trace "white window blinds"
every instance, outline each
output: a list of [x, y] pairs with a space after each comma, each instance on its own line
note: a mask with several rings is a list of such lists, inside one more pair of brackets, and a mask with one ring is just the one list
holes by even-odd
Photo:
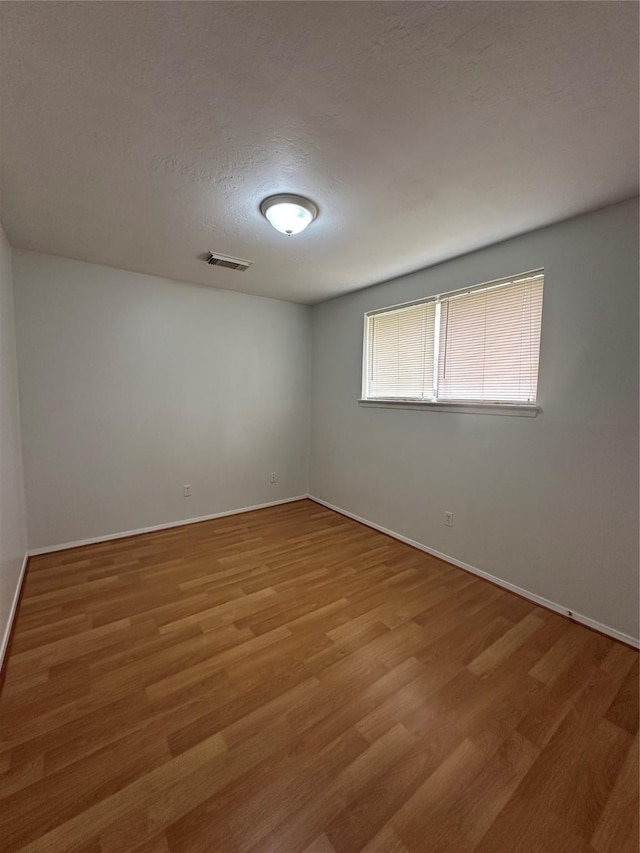
[[543, 280], [542, 276], [508, 284], [489, 287], [441, 299], [440, 342], [438, 365], [438, 399], [451, 401], [508, 402], [535, 402], [536, 398], [541, 321]]
[[434, 333], [435, 303], [431, 301], [396, 310], [391, 310], [371, 316], [368, 320], [368, 375], [367, 387], [369, 396], [375, 398], [394, 398], [419, 400], [432, 399], [434, 394]]
[[365, 360], [363, 396], [367, 399], [410, 400], [437, 402], [510, 403], [532, 404], [536, 402], [544, 277], [541, 270], [519, 277], [437, 296], [419, 303], [373, 312], [366, 317]]

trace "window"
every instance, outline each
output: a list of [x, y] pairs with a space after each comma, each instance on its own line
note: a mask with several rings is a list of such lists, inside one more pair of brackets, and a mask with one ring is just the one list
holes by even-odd
[[542, 269], [520, 276], [435, 296], [421, 301], [371, 312], [365, 315], [365, 331], [363, 377], [363, 401], [404, 402], [446, 404], [536, 406], [544, 276]]

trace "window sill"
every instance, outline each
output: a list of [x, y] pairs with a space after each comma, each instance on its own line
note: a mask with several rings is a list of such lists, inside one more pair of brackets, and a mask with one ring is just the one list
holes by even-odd
[[426, 410], [452, 413], [497, 415], [523, 417], [536, 417], [538, 413], [542, 411], [538, 405], [524, 404], [494, 403], [464, 403], [420, 401], [410, 400], [358, 399], [359, 406], [370, 408], [382, 408], [418, 410]]

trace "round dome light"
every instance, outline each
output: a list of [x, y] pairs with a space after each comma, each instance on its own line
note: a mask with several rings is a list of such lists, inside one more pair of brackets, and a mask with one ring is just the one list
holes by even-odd
[[260, 206], [261, 212], [275, 229], [288, 236], [302, 232], [318, 215], [318, 207], [311, 201], [301, 196], [286, 194], [282, 194], [269, 197], [263, 200]]

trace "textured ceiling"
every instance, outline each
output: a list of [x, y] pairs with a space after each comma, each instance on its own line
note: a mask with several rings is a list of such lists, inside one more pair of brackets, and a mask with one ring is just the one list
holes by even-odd
[[[2, 29], [0, 218], [15, 246], [218, 287], [311, 303], [394, 276], [638, 193], [638, 5], [624, 2], [292, 2], [128, 3], [3, 2], [0, 7]], [[262, 197], [279, 192], [305, 193], [320, 206], [320, 217], [304, 234], [288, 238], [274, 231], [257, 211]], [[246, 274], [208, 267], [199, 257], [209, 249], [255, 261]]]

